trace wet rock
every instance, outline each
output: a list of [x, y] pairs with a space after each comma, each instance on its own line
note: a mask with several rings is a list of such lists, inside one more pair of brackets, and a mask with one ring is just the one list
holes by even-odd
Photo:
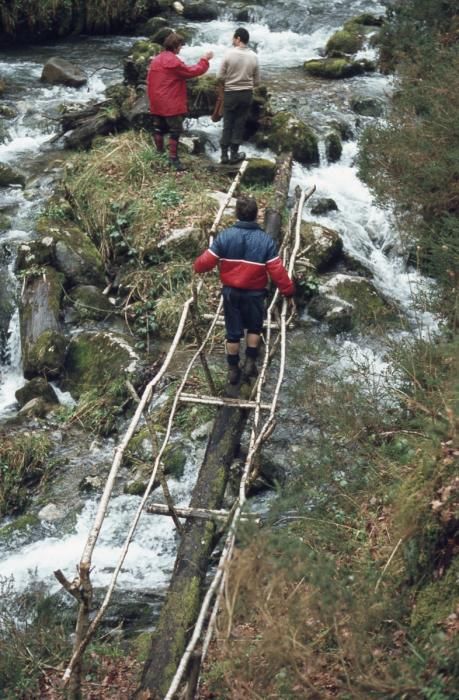
[[10, 322], [14, 309], [14, 291], [11, 278], [7, 268], [2, 266], [0, 269], [0, 360], [4, 361], [6, 358], [8, 334]]
[[398, 315], [396, 309], [384, 299], [380, 295], [371, 280], [357, 276], [339, 274], [334, 276], [320, 288], [320, 292], [336, 297], [352, 306], [352, 326], [360, 329], [379, 324], [383, 321], [387, 324], [398, 322]]
[[60, 377], [63, 371], [66, 353], [67, 341], [64, 335], [57, 330], [49, 329], [40, 334], [34, 343], [27, 346], [27, 353], [24, 359], [24, 364], [23, 368], [25, 377], [30, 379], [38, 375], [43, 375], [52, 379]]
[[4, 80], [0, 78], [0, 96], [2, 96], [6, 90], [6, 84], [5, 80]]
[[184, 7], [183, 16], [187, 19], [195, 21], [208, 21], [217, 19], [219, 13], [217, 4], [213, 2], [209, 2], [198, 0], [195, 1], [187, 2]]
[[0, 163], [0, 187], [6, 187], [12, 185], [19, 185], [23, 187], [25, 184], [25, 177], [19, 172], [13, 168], [5, 164]]
[[162, 48], [164, 40], [175, 30], [168, 25], [167, 25], [158, 29], [151, 37], [151, 41], [156, 44], [158, 44]]
[[341, 256], [343, 248], [342, 241], [338, 233], [333, 230], [313, 222], [302, 222], [300, 231], [301, 241], [301, 249], [307, 249], [304, 253], [314, 268], [318, 271], [324, 271]]
[[28, 403], [32, 398], [40, 398], [49, 404], [60, 404], [56, 393], [53, 387], [42, 377], [35, 377], [14, 393], [17, 401], [21, 407]]
[[294, 159], [306, 165], [316, 164], [319, 162], [318, 141], [316, 136], [311, 128], [293, 114], [287, 111], [283, 111], [275, 114], [271, 119], [265, 131], [266, 139], [266, 145], [277, 153], [292, 151]]
[[63, 58], [57, 57], [52, 57], [44, 66], [41, 77], [41, 81], [53, 84], [63, 84], [72, 87], [80, 87], [87, 83], [87, 75], [79, 67]]
[[158, 244], [158, 248], [166, 248], [181, 254], [190, 258], [197, 256], [202, 250], [204, 243], [201, 229], [191, 226], [172, 230], [169, 235]]
[[330, 331], [335, 334], [349, 331], [353, 328], [352, 315], [352, 305], [336, 297], [329, 295], [322, 295], [320, 294], [313, 297], [308, 306], [308, 311], [312, 317], [322, 322], [327, 323]]
[[377, 98], [365, 97], [353, 97], [350, 101], [351, 109], [356, 113], [362, 116], [376, 117], [375, 118], [383, 116], [385, 112], [385, 105], [383, 101]]
[[57, 238], [55, 246], [56, 268], [63, 273], [67, 281], [72, 285], [85, 284], [94, 284], [103, 286], [105, 282], [103, 266], [99, 252], [87, 235], [77, 225], [53, 230], [53, 236]]
[[304, 63], [304, 70], [312, 76], [328, 79], [341, 79], [353, 77], [357, 75], [361, 75], [367, 72], [373, 72], [376, 68], [374, 63], [365, 59], [355, 61], [342, 57], [337, 58], [331, 58], [315, 59], [309, 60]]
[[1, 104], [0, 107], [0, 117], [2, 117], [6, 119], [11, 119], [15, 118], [18, 114], [17, 110], [13, 107], [5, 104]]
[[139, 365], [139, 358], [132, 346], [132, 338], [117, 333], [102, 331], [104, 332], [84, 332], [73, 338], [70, 342], [65, 362], [64, 389], [69, 390], [74, 398], [79, 398], [84, 391], [93, 390], [97, 387], [106, 387], [108, 383], [116, 381], [121, 382], [125, 379], [132, 378]]
[[78, 487], [80, 492], [85, 493], [93, 493], [102, 491], [105, 482], [100, 476], [96, 475], [87, 475], [80, 481]]
[[51, 236], [46, 236], [43, 238], [23, 243], [18, 247], [16, 263], [15, 267], [16, 271], [26, 270], [32, 267], [36, 268], [45, 265], [53, 265], [55, 258], [55, 239]]
[[133, 46], [130, 54], [124, 61], [123, 66], [123, 70], [125, 82], [129, 85], [137, 85], [145, 82], [149, 65], [152, 58], [162, 51], [161, 42], [155, 41], [141, 40], [136, 42]]
[[206, 439], [210, 434], [212, 430], [213, 426], [213, 420], [199, 426], [192, 431], [190, 436], [193, 441]]
[[75, 316], [79, 321], [88, 319], [99, 321], [105, 319], [114, 312], [114, 308], [107, 297], [98, 287], [91, 285], [83, 285], [75, 288], [68, 294], [73, 303], [73, 307], [75, 312]]
[[40, 521], [50, 522], [54, 522], [60, 520], [64, 518], [66, 514], [61, 510], [53, 503], [49, 503], [38, 512], [38, 517]]
[[337, 211], [338, 207], [335, 201], [331, 198], [319, 198], [312, 201], [310, 209], [311, 213], [315, 215], [322, 215], [326, 214], [331, 211]]
[[18, 412], [18, 418], [32, 418], [30, 417], [44, 418], [48, 412], [49, 408], [45, 401], [39, 397], [32, 399], [21, 408]]
[[341, 157], [342, 153], [342, 145], [340, 135], [335, 131], [327, 134], [325, 138], [325, 142], [326, 154], [328, 162], [334, 162], [338, 161]]
[[344, 54], [355, 54], [363, 47], [364, 35], [357, 23], [348, 23], [346, 27], [334, 33], [327, 42], [325, 50], [327, 57], [337, 52]]

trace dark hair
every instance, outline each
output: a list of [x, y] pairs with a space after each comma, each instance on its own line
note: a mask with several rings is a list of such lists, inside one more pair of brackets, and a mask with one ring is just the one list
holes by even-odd
[[241, 27], [235, 30], [234, 37], [240, 39], [242, 43], [247, 44], [249, 43], [249, 33], [245, 28]]
[[258, 206], [256, 201], [254, 198], [246, 197], [239, 197], [236, 202], [236, 215], [239, 221], [243, 221], [252, 222], [256, 220], [258, 212]]
[[174, 32], [172, 32], [164, 39], [163, 44], [164, 49], [170, 51], [174, 52], [184, 44], [185, 40], [183, 36]]

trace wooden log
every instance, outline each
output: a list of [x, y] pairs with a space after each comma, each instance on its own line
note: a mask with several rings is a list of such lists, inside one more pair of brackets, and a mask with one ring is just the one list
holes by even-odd
[[[180, 401], [186, 403], [196, 403], [219, 406], [230, 406], [238, 408], [252, 409], [256, 407], [256, 402], [243, 400], [232, 398], [220, 397], [203, 395], [199, 396], [192, 394], [186, 394], [182, 393], [179, 398]], [[259, 407], [263, 410], [271, 410], [271, 404], [262, 403]]]
[[[181, 539], [169, 588], [152, 641], [148, 658], [145, 665], [137, 698], [164, 697], [186, 646], [188, 636], [196, 620], [203, 595], [203, 587], [209, 562], [215, 543], [216, 526], [213, 522], [187, 519]], [[239, 448], [239, 443], [246, 421], [246, 411], [224, 406], [219, 410], [207, 447], [205, 456], [191, 500], [191, 507], [195, 509], [219, 509], [222, 503], [231, 464]]]
[[278, 242], [281, 228], [283, 211], [286, 204], [291, 176], [292, 165], [293, 157], [291, 152], [280, 154], [277, 160], [276, 176], [274, 182], [274, 194], [265, 211], [264, 224], [264, 230]]
[[[208, 510], [174, 506], [174, 510], [177, 516], [185, 518], [194, 518], [204, 520], [215, 520], [226, 521], [231, 513], [226, 510]], [[169, 508], [166, 504], [155, 503], [148, 505], [145, 509], [146, 512], [152, 514], [157, 514], [171, 516]], [[245, 521], [249, 520], [257, 524], [258, 524], [262, 521], [254, 514], [248, 513], [240, 519], [241, 521]]]

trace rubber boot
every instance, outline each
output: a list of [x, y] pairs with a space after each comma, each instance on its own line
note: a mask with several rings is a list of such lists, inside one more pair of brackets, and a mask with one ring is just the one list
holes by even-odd
[[185, 168], [180, 161], [178, 157], [178, 140], [171, 137], [169, 139], [169, 162], [172, 167], [177, 171], [184, 171]]
[[221, 164], [227, 164], [229, 163], [228, 148], [223, 146], [221, 148], [221, 161], [220, 159]]
[[258, 375], [258, 370], [256, 364], [256, 359], [252, 357], [246, 357], [242, 370], [243, 379], [247, 380]]
[[162, 133], [160, 132], [154, 132], [153, 139], [154, 137], [154, 142], [157, 150], [160, 154], [164, 152], [164, 137]]
[[246, 156], [245, 152], [239, 152], [239, 147], [240, 146], [236, 145], [235, 146], [231, 146], [230, 154], [230, 158], [229, 160], [230, 164], [235, 164], [240, 162], [244, 160]]

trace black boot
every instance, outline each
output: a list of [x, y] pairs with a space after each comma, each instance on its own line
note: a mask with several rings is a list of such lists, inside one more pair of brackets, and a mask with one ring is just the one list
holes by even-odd
[[247, 380], [258, 375], [258, 370], [256, 364], [256, 359], [252, 357], [246, 357], [242, 370], [242, 375], [244, 380]]
[[228, 148], [223, 146], [221, 148], [221, 161], [220, 159], [221, 164], [228, 164], [229, 162], [228, 152]]
[[229, 160], [230, 164], [236, 164], [244, 160], [246, 156], [245, 152], [239, 152], [239, 146], [237, 145], [233, 145], [235, 146], [231, 146], [230, 154], [230, 158]]

